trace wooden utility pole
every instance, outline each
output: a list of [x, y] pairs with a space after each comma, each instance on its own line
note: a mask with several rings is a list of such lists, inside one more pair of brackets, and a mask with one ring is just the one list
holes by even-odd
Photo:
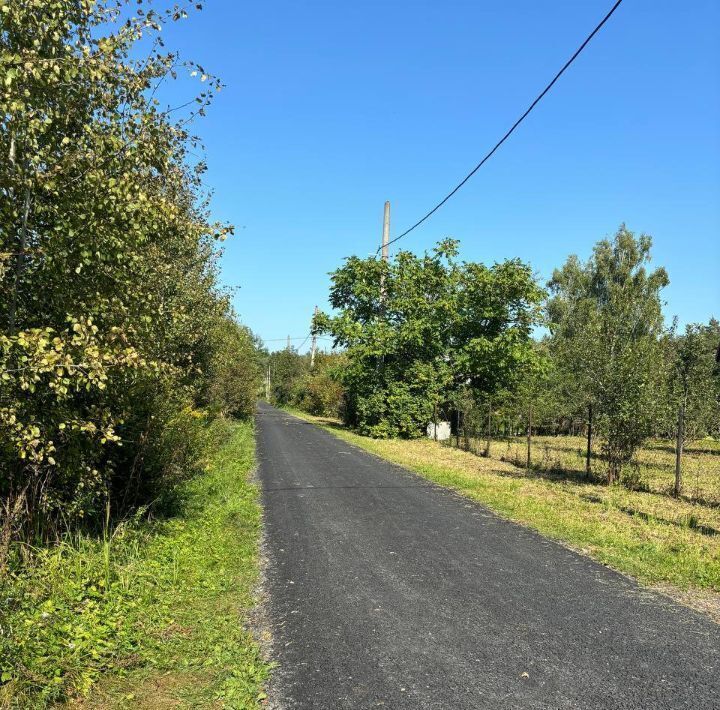
[[588, 418], [587, 439], [586, 462], [586, 478], [589, 480], [592, 474], [592, 466], [591, 462], [592, 450], [592, 437], [593, 415], [592, 403], [588, 403]]
[[675, 497], [679, 497], [682, 492], [682, 459], [685, 437], [685, 415], [687, 396], [687, 390], [683, 394], [683, 398], [679, 406], [677, 423], [676, 442], [675, 479], [673, 493]]
[[312, 323], [312, 331], [311, 350], [311, 354], [310, 369], [314, 368], [315, 357], [316, 353], [317, 345], [317, 337], [314, 330], [315, 326], [315, 322], [318, 312], [318, 307], [316, 304], [314, 311], [314, 315]]
[[384, 205], [383, 233], [382, 240], [382, 261], [388, 261], [389, 253], [389, 241], [390, 219], [390, 202], [386, 201]]
[[[389, 257], [389, 243], [390, 221], [390, 202], [386, 200], [384, 207], [383, 229], [382, 236], [382, 248], [381, 253], [383, 262], [387, 262]], [[381, 275], [380, 288], [380, 295], [381, 301], [385, 301], [385, 278], [384, 273]]]

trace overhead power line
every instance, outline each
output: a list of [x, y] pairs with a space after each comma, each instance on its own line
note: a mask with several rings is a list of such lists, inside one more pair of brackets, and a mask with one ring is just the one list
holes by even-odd
[[[424, 222], [458, 192], [489, 159], [510, 136], [548, 92], [610, 18], [623, 1], [617, 0], [611, 9], [587, 37], [570, 58], [512, 126], [462, 181], [423, 217], [401, 234], [389, 241], [388, 245], [398, 241], [410, 233]], [[377, 249], [376, 256], [380, 251], [382, 246]]]
[[[273, 342], [279, 342], [281, 341], [285, 342], [289, 339], [286, 336], [282, 338], [265, 339], [261, 338], [264, 343]], [[290, 337], [290, 341], [296, 341], [298, 340], [305, 341], [311, 337], [311, 334], [306, 336]], [[330, 341], [333, 338], [322, 336], [317, 336], [318, 339], [322, 340], [326, 340]]]
[[[266, 339], [262, 339], [264, 343], [265, 342], [272, 342], [287, 341], [289, 337], [285, 336], [287, 337], [280, 338]], [[292, 341], [299, 340], [303, 340], [308, 336], [298, 336], [296, 337], [290, 337], [289, 339]]]

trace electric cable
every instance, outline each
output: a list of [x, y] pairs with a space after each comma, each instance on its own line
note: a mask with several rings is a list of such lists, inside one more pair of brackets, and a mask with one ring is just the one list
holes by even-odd
[[[424, 216], [401, 234], [388, 242], [388, 246], [406, 236], [424, 222], [460, 190], [500, 147], [510, 136], [548, 92], [610, 18], [622, 2], [622, 0], [617, 0], [610, 10], [588, 36], [564, 65], [520, 117], [495, 145], [455, 188]], [[376, 256], [382, 250], [382, 245], [376, 250]]]

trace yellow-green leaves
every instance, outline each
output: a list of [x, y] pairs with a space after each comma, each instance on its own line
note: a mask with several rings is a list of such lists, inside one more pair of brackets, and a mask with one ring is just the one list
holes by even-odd
[[[136, 41], [155, 35], [177, 10], [173, 5], [139, 12], [135, 2], [108, 0], [0, 0], [0, 157], [0, 447], [0, 506], [25, 489], [43, 491], [42, 498], [23, 503], [30, 516], [49, 529], [71, 523], [74, 515], [98, 516], [108, 495], [119, 508], [143, 501], [191, 465], [191, 451], [165, 444], [178, 412], [195, 405], [220, 409], [237, 394], [224, 398], [223, 387], [209, 385], [219, 356], [247, 355], [247, 336], [233, 320], [228, 301], [217, 287], [215, 241], [232, 232], [230, 226], [211, 223], [201, 185], [204, 162], [191, 164], [189, 123], [207, 106], [220, 83], [200, 65], [181, 61], [157, 41], [143, 57]], [[163, 110], [162, 90], [180, 65], [199, 73], [197, 101]], [[248, 378], [239, 378], [243, 413], [254, 388], [254, 365]]]

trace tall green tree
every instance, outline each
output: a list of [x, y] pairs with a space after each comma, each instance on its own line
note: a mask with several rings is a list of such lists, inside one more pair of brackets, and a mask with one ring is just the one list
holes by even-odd
[[330, 334], [346, 351], [348, 362], [342, 376], [346, 400], [345, 419], [360, 430], [375, 437], [414, 437], [422, 433], [438, 409], [449, 403], [459, 388], [468, 388], [484, 398], [511, 386], [523, 367], [535, 356], [529, 335], [540, 317], [540, 305], [543, 293], [534, 280], [530, 268], [516, 259], [491, 266], [457, 261], [458, 242], [445, 239], [431, 253], [418, 256], [404, 250], [391, 262], [351, 257], [332, 276], [330, 302], [338, 315], [320, 314], [316, 320], [316, 331]]
[[630, 462], [637, 448], [651, 432], [660, 410], [662, 395], [662, 354], [660, 339], [664, 331], [660, 292], [669, 283], [665, 269], [647, 270], [651, 257], [651, 237], [644, 235], [636, 238], [623, 224], [612, 240], [603, 240], [597, 243], [589, 260], [584, 264], [575, 256], [569, 258], [563, 267], [555, 271], [549, 285], [551, 297], [548, 303], [548, 322], [552, 334], [551, 349], [562, 371], [574, 387], [577, 402], [592, 406], [603, 441], [603, 451], [607, 464], [607, 479], [610, 484], [618, 479], [624, 465]]

